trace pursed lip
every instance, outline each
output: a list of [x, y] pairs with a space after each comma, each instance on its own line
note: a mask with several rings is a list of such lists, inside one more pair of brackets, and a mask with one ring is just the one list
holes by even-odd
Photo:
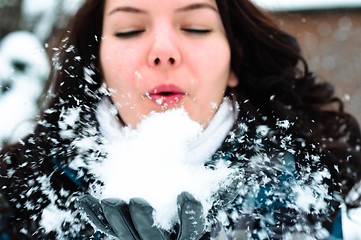
[[146, 96], [152, 101], [156, 104], [162, 106], [169, 106], [177, 104], [186, 94], [187, 93], [180, 88], [172, 84], [170, 85], [161, 85], [157, 86], [146, 93]]

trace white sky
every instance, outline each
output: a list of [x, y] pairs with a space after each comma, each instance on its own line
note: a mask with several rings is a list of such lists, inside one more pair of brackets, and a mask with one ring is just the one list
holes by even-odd
[[351, 7], [361, 7], [361, 0], [251, 0], [254, 2], [258, 5], [266, 9], [271, 10], [275, 10], [279, 11], [286, 10], [316, 9], [340, 7], [340, 8]]

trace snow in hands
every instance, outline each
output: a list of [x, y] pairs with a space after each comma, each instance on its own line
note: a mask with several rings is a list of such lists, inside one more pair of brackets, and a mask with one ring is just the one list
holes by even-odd
[[153, 113], [143, 119], [136, 129], [126, 127], [113, 129], [104, 146], [107, 156], [103, 161], [90, 163], [91, 172], [103, 183], [102, 188], [93, 185], [93, 189], [100, 189], [92, 194], [102, 199], [107, 198], [118, 198], [128, 201], [132, 198], [139, 197], [147, 200], [154, 209], [154, 219], [156, 226], [169, 231], [178, 221], [177, 216], [177, 196], [182, 192], [190, 192], [203, 206], [205, 215], [212, 206], [212, 197], [218, 190], [222, 182], [228, 181], [233, 170], [224, 165], [218, 165], [216, 169], [207, 169], [204, 164], [208, 159], [204, 159], [204, 162], [192, 161], [195, 151], [192, 147], [202, 133], [203, 128], [199, 123], [192, 121], [184, 109], [172, 109], [162, 113]]

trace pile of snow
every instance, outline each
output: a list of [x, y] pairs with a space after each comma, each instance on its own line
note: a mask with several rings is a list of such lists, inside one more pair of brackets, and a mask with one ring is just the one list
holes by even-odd
[[200, 124], [191, 120], [183, 108], [170, 110], [162, 113], [152, 113], [143, 120], [136, 129], [126, 127], [112, 131], [107, 131], [113, 133], [104, 147], [109, 157], [99, 163], [93, 163], [91, 170], [94, 175], [105, 184], [103, 188], [93, 194], [97, 197], [104, 198], [118, 198], [128, 201], [132, 198], [139, 197], [147, 200], [155, 210], [155, 224], [162, 228], [168, 230], [177, 222], [177, 196], [182, 192], [187, 191], [202, 203], [206, 214], [213, 203], [212, 195], [218, 191], [221, 183], [225, 184], [232, 171], [224, 165], [219, 165], [215, 170], [207, 169], [204, 165], [205, 161], [193, 161], [194, 151], [193, 146], [204, 129]]

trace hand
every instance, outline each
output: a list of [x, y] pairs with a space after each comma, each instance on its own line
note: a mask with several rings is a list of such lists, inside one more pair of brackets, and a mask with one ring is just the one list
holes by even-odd
[[[165, 240], [170, 240], [170, 233], [158, 228], [154, 226], [153, 213], [153, 209], [145, 200], [138, 198], [131, 199], [129, 204], [119, 199], [105, 199], [100, 201], [89, 194], [79, 199], [79, 205], [86, 213], [88, 217], [101, 231], [119, 238], [123, 240], [152, 240], [156, 239]], [[177, 197], [179, 224], [179, 229], [176, 240], [199, 240], [205, 233], [205, 220], [203, 214], [203, 208], [200, 202], [195, 199], [191, 194], [184, 192]]]

